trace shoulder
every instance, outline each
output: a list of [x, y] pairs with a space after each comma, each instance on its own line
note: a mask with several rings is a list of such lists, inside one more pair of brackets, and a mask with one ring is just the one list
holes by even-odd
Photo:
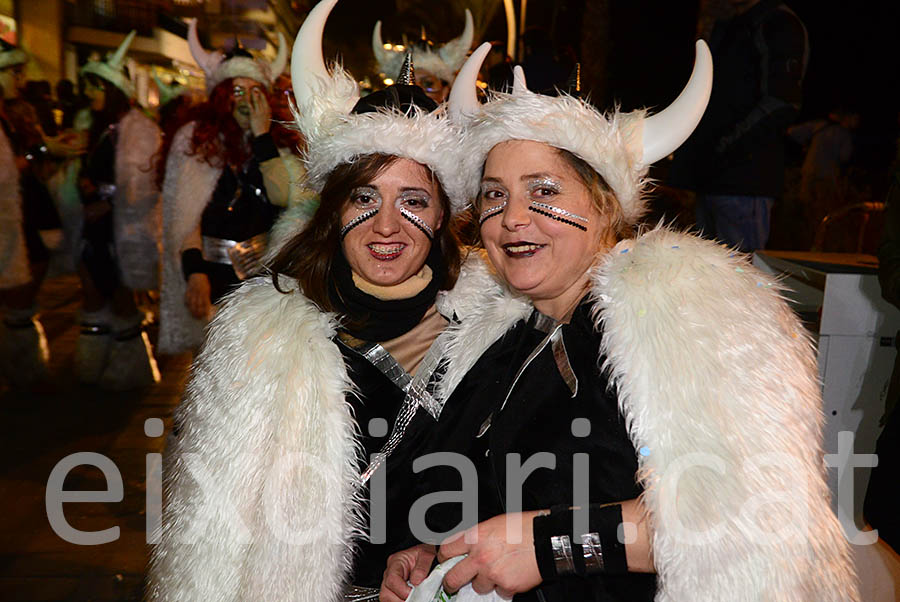
[[461, 320], [469, 319], [483, 313], [490, 302], [499, 302], [505, 299], [514, 303], [518, 299], [507, 289], [491, 266], [483, 249], [470, 248], [464, 251], [465, 259], [460, 270], [460, 275], [453, 289], [439, 293], [436, 303], [438, 311], [447, 318], [455, 316]]
[[210, 324], [207, 345], [230, 345], [239, 344], [247, 348], [257, 348], [264, 354], [280, 353], [284, 351], [281, 345], [308, 344], [315, 338], [330, 338], [335, 334], [336, 323], [333, 315], [323, 312], [297, 289], [296, 281], [281, 276], [280, 282], [283, 292], [276, 289], [269, 278], [261, 276], [246, 281], [226, 297]]

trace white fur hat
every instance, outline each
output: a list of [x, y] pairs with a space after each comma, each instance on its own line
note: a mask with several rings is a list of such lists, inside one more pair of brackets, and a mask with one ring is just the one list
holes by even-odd
[[470, 11], [466, 9], [465, 14], [466, 19], [464, 31], [460, 36], [446, 43], [436, 50], [428, 46], [417, 44], [410, 44], [408, 48], [383, 44], [381, 32], [381, 21], [377, 22], [373, 30], [372, 45], [373, 51], [380, 73], [392, 75], [399, 71], [406, 55], [407, 50], [412, 51], [412, 58], [416, 68], [429, 71], [441, 79], [452, 84], [459, 69], [465, 60], [474, 38], [474, 22]]
[[693, 72], [685, 88], [674, 102], [660, 113], [650, 116], [643, 110], [626, 113], [617, 111], [603, 115], [582, 99], [565, 94], [553, 98], [528, 91], [521, 67], [516, 67], [512, 93], [494, 93], [485, 105], [478, 104], [474, 80], [491, 45], [485, 43], [475, 51], [460, 71], [449, 98], [449, 109], [454, 118], [466, 127], [461, 170], [466, 176], [468, 198], [474, 198], [478, 194], [483, 165], [490, 150], [499, 143], [510, 140], [534, 140], [571, 152], [585, 161], [604, 178], [616, 195], [628, 224], [633, 224], [645, 213], [645, 202], [642, 195], [647, 170], [652, 163], [668, 155], [685, 141], [699, 122], [708, 101], [712, 84], [712, 59], [707, 45], [701, 40], [696, 43], [696, 54]]
[[136, 35], [136, 30], [132, 30], [125, 38], [113, 54], [108, 57], [103, 61], [89, 61], [81, 68], [81, 75], [92, 74], [105, 80], [116, 86], [129, 98], [134, 98], [136, 89], [124, 70], [124, 62], [127, 51]]
[[213, 52], [206, 51], [201, 44], [197, 32], [197, 19], [189, 19], [188, 39], [189, 47], [194, 59], [205, 74], [207, 92], [226, 79], [241, 77], [252, 79], [270, 88], [275, 80], [285, 69], [287, 62], [287, 45], [283, 35], [278, 31], [279, 48], [276, 57], [271, 63], [262, 59], [257, 59], [247, 56], [237, 56], [227, 57], [220, 49]]
[[320, 192], [328, 176], [338, 165], [351, 162], [361, 156], [378, 153], [394, 155], [411, 159], [427, 166], [435, 172], [448, 196], [454, 213], [460, 211], [467, 205], [465, 178], [460, 169], [458, 151], [461, 134], [442, 109], [430, 112], [414, 108], [407, 112], [389, 109], [362, 113], [351, 112], [360, 97], [357, 83], [346, 71], [335, 65], [330, 72], [326, 69], [322, 54], [322, 35], [326, 20], [337, 0], [322, 0], [310, 12], [297, 35], [293, 48], [291, 63], [292, 83], [297, 106], [293, 108], [296, 125], [306, 138], [307, 148], [304, 158], [306, 164], [309, 185]]
[[21, 65], [26, 63], [28, 59], [24, 51], [19, 48], [8, 43], [4, 40], [0, 40], [0, 65], [0, 69], [3, 69], [17, 65]]

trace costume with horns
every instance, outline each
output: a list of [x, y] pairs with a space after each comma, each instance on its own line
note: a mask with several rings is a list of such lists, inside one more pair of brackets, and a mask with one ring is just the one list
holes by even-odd
[[[206, 272], [213, 288], [213, 303], [217, 302], [226, 289], [247, 275], [234, 269], [233, 256], [226, 248], [245, 248], [251, 265], [256, 266], [265, 246], [266, 234], [280, 211], [275, 205], [295, 207], [294, 213], [304, 219], [314, 207], [315, 196], [303, 185], [303, 169], [293, 149], [277, 148], [270, 134], [264, 134], [252, 140], [253, 156], [241, 170], [228, 169], [220, 162], [209, 163], [200, 155], [191, 153], [195, 122], [190, 122], [177, 131], [168, 154], [163, 189], [164, 249], [159, 348], [162, 353], [176, 353], [197, 347], [202, 341], [207, 320], [194, 318], [185, 305], [186, 277], [193, 271]], [[208, 90], [230, 78], [249, 78], [269, 88], [287, 65], [287, 45], [280, 33], [278, 54], [273, 62], [254, 58], [241, 49], [228, 57], [220, 51], [210, 52], [203, 49], [197, 35], [196, 20], [191, 20], [188, 38], [193, 58], [206, 74]]]
[[[157, 289], [159, 285], [159, 250], [161, 235], [161, 208], [158, 187], [154, 179], [153, 159], [161, 143], [161, 134], [157, 124], [138, 107], [132, 107], [116, 122], [99, 132], [81, 166], [80, 180], [92, 183], [89, 189], [82, 190], [82, 203], [108, 207], [112, 210], [84, 223], [81, 257], [96, 287], [109, 302], [118, 286], [133, 290]], [[160, 379], [146, 333], [142, 332], [143, 314], [139, 312], [126, 316], [111, 313], [108, 307], [81, 315], [82, 327], [76, 349], [76, 365], [81, 381], [115, 389], [126, 389], [151, 384]], [[135, 89], [125, 70], [126, 53], [136, 34], [133, 30], [125, 38], [118, 48], [104, 60], [88, 61], [81, 69], [81, 76], [91, 76], [117, 88], [129, 99], [134, 99]]]
[[417, 69], [428, 71], [451, 85], [458, 70], [465, 60], [474, 38], [474, 22], [470, 11], [465, 9], [465, 28], [460, 36], [446, 43], [437, 49], [433, 49], [430, 44], [424, 43], [420, 44], [416, 43], [410, 44], [409, 48], [399, 48], [382, 42], [381, 25], [380, 19], [375, 25], [372, 38], [372, 46], [377, 65], [380, 73], [392, 75], [399, 72], [407, 53], [411, 50], [413, 62]]
[[[361, 510], [367, 503], [361, 472], [369, 461], [368, 451], [378, 451], [390, 439], [372, 433], [369, 418], [378, 417], [404, 435], [372, 479], [386, 478], [388, 523], [412, 488], [411, 482], [393, 479], [409, 467], [411, 445], [419, 443], [422, 425], [433, 424], [435, 407], [426, 412], [414, 397], [339, 338], [338, 316], [322, 312], [298, 290], [283, 295], [265, 278], [255, 278], [246, 282], [227, 299], [214, 317], [177, 416], [179, 435], [171, 441], [165, 473], [166, 491], [163, 526], [150, 569], [150, 600], [206, 600], [339, 601], [353, 574], [377, 586], [387, 553], [405, 546], [400, 529], [387, 528], [385, 546], [360, 542], [363, 553], [355, 560], [353, 551], [361, 535]], [[322, 55], [322, 31], [336, 0], [325, 0], [309, 13], [294, 43], [291, 78], [297, 103], [296, 123], [308, 142], [305, 158], [311, 187], [320, 191], [332, 169], [375, 152], [409, 158], [429, 167], [439, 178], [456, 213], [465, 207], [464, 182], [457, 176], [459, 132], [421, 89], [404, 82], [361, 99], [355, 81], [339, 68], [327, 71]], [[468, 311], [467, 300], [486, 280], [466, 270], [451, 292], [437, 293], [434, 281], [426, 290], [425, 304], [436, 304], [438, 324]], [[426, 353], [413, 378], [434, 373]], [[401, 419], [400, 403], [414, 412], [406, 427]], [[296, 284], [281, 277], [282, 289], [296, 289]]]
[[[491, 289], [471, 300], [477, 311], [461, 323], [448, 343], [447, 374], [437, 391], [447, 404], [434, 437], [449, 451], [465, 452], [483, 475], [494, 474], [480, 499], [480, 520], [506, 512], [501, 492], [507, 475], [502, 458], [521, 452], [523, 460], [538, 451], [555, 453], [558, 468], [528, 477], [523, 488], [524, 511], [575, 504], [573, 490], [585, 476], [574, 468], [574, 453], [590, 454], [590, 532], [572, 532], [571, 514], [556, 508], [541, 524], [561, 514], [560, 530], [535, 536], [536, 558], [569, 540], [586, 576], [564, 576], [565, 563], [540, 565], [543, 584], [515, 600], [559, 600], [754, 601], [859, 600], [849, 546], [830, 507], [824, 475], [821, 398], [811, 340], [770, 277], [754, 269], [745, 257], [693, 236], [658, 228], [619, 242], [590, 271], [590, 291], [565, 325], [536, 315], [527, 297]], [[461, 70], [450, 99], [450, 111], [469, 126], [463, 156], [471, 158], [464, 167], [474, 188], [488, 151], [507, 139], [536, 141], [574, 153], [601, 174], [617, 196], [627, 223], [633, 225], [644, 212], [643, 177], [649, 164], [669, 154], [686, 139], [702, 115], [712, 84], [712, 61], [705, 43], [698, 42], [694, 71], [684, 91], [665, 111], [649, 117], [643, 112], [602, 115], [573, 96], [547, 97], [529, 92], [519, 68], [512, 94], [496, 94], [484, 106], [476, 103], [474, 79], [487, 48], [479, 48]], [[656, 584], [655, 594], [638, 586], [642, 576], [624, 574], [624, 554], [596, 548], [604, 528], [602, 506], [632, 498], [636, 479], [648, 517]], [[576, 434], [575, 419], [588, 417], [590, 427]]]

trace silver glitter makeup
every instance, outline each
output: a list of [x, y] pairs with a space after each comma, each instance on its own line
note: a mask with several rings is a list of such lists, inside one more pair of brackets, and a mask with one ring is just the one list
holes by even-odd
[[588, 218], [581, 216], [555, 206], [532, 200], [531, 205], [551, 212], [559, 216], [589, 224]]
[[350, 220], [347, 224], [342, 227], [340, 231], [340, 237], [342, 241], [348, 233], [353, 229], [369, 219], [373, 218], [378, 213], [379, 209], [375, 208], [367, 211]]
[[434, 234], [433, 229], [422, 219], [404, 207], [400, 207], [399, 212], [400, 210], [401, 215], [409, 221], [420, 230], [427, 235], [429, 239], [434, 239]]
[[486, 221], [492, 217], [501, 214], [507, 205], [506, 200], [500, 204], [486, 209], [482, 211], [479, 217], [479, 225], [483, 224]]

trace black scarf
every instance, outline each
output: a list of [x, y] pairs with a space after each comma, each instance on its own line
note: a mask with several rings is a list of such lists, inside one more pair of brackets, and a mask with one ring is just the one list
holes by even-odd
[[432, 279], [423, 290], [411, 298], [394, 300], [381, 300], [357, 288], [353, 281], [351, 269], [342, 251], [338, 251], [332, 267], [332, 279], [329, 285], [329, 296], [336, 309], [346, 318], [342, 330], [357, 338], [370, 342], [382, 342], [396, 338], [404, 334], [420, 323], [429, 307], [434, 304], [440, 283], [444, 281], [445, 268], [439, 242], [435, 241], [425, 263], [432, 269]]

